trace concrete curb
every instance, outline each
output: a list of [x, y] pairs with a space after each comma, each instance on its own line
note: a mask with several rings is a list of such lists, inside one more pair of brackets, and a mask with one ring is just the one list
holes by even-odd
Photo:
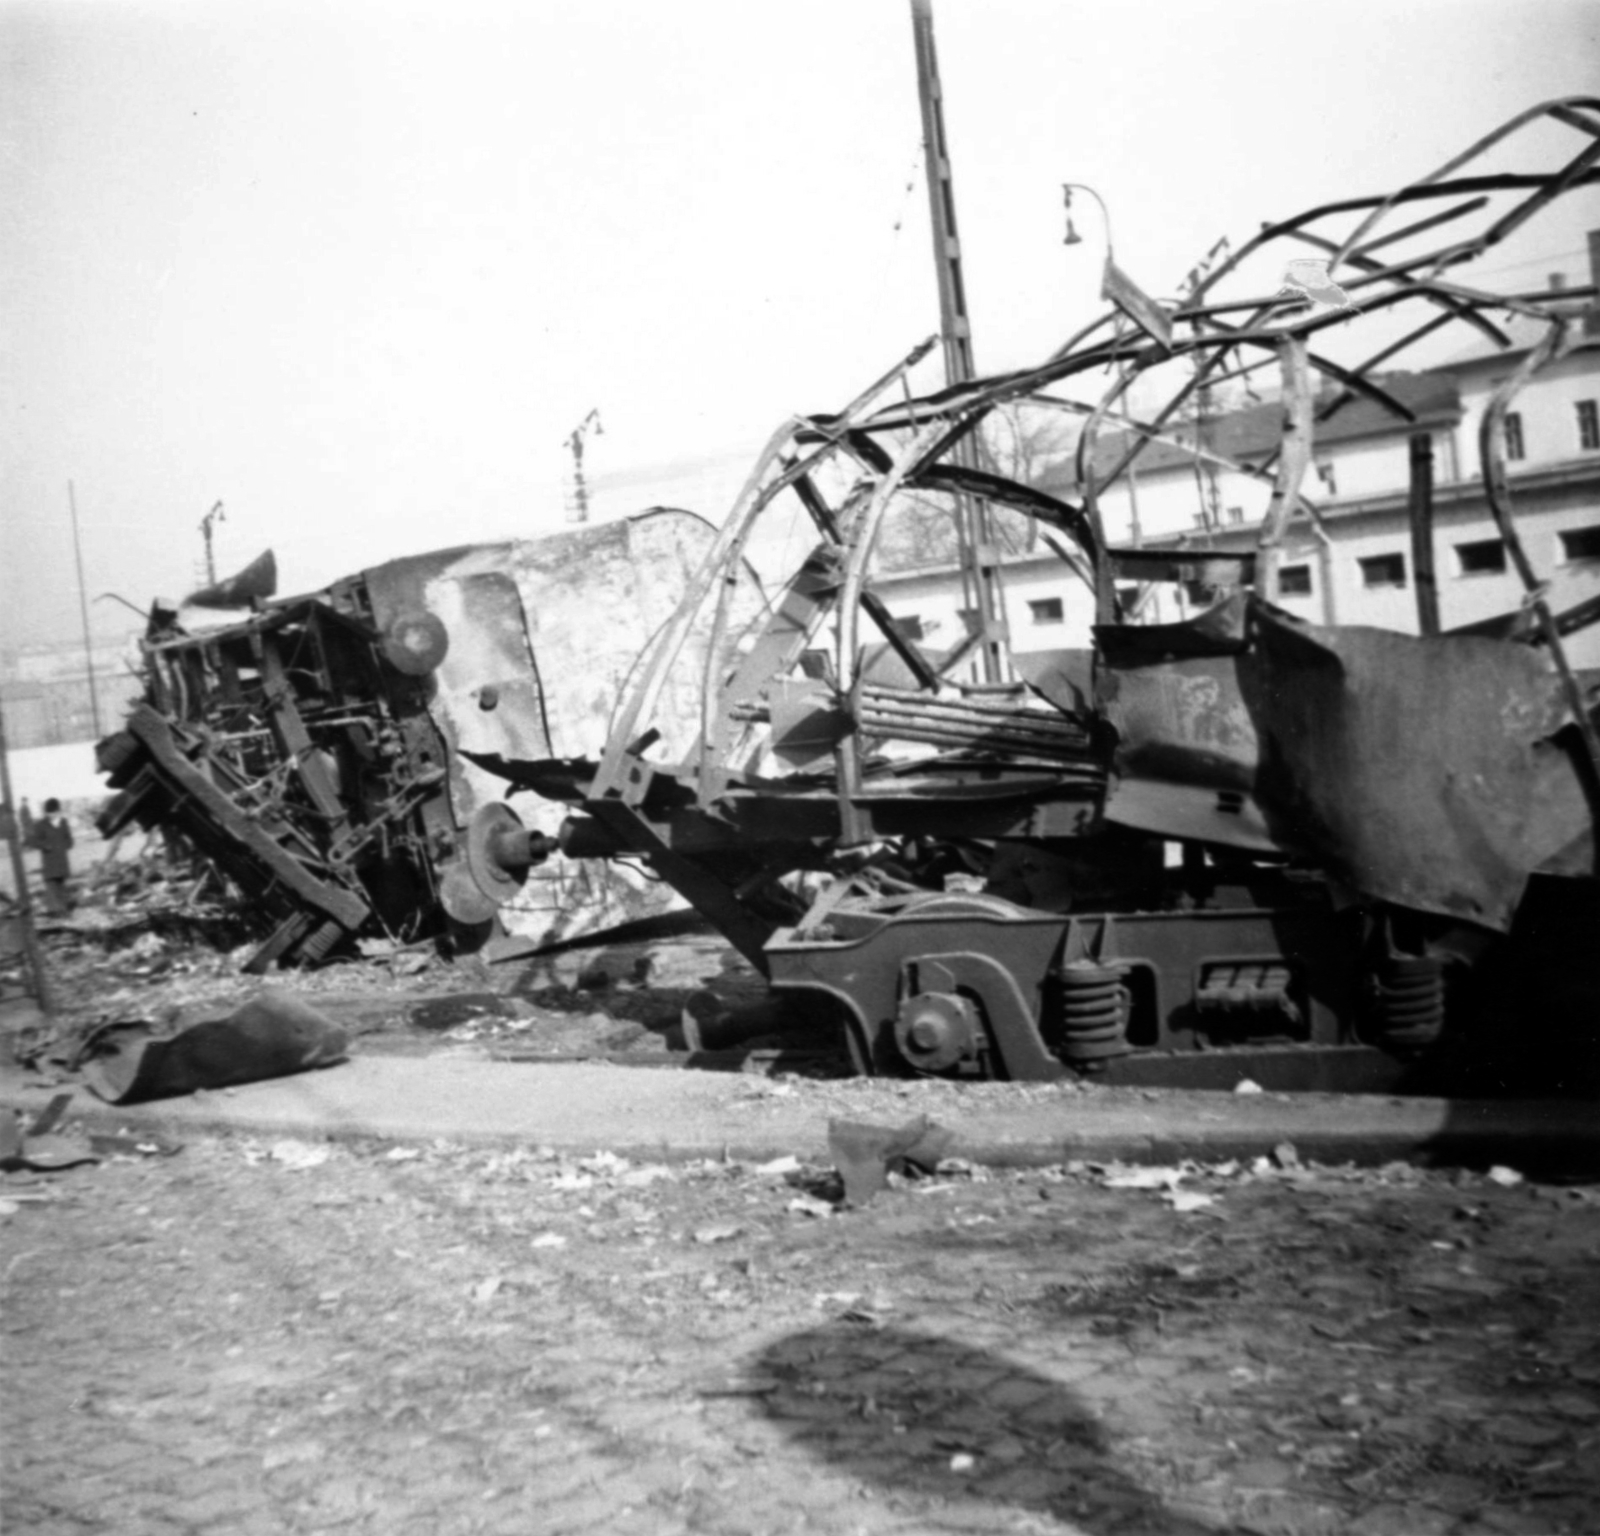
[[[127, 1108], [107, 1105], [76, 1087], [66, 1123], [95, 1131], [158, 1134], [173, 1138], [216, 1133], [345, 1141], [425, 1142], [438, 1139], [478, 1146], [547, 1146], [576, 1156], [605, 1150], [639, 1160], [766, 1159], [786, 1155], [826, 1164], [828, 1119], [835, 1114], [896, 1124], [924, 1112], [954, 1133], [951, 1155], [990, 1166], [1039, 1167], [1075, 1159], [1163, 1164], [1256, 1157], [1290, 1141], [1304, 1162], [1376, 1164], [1388, 1161], [1600, 1173], [1600, 1106], [1579, 1101], [1508, 1102], [1350, 1096], [1118, 1090], [1023, 1097], [1011, 1103], [934, 1084], [905, 1084], [886, 1110], [881, 1095], [841, 1110], [836, 1094], [811, 1096], [803, 1083], [782, 1096], [759, 1079], [716, 1073], [657, 1072], [583, 1064], [537, 1065], [440, 1055], [429, 1057], [358, 1056], [331, 1069]], [[13, 1071], [0, 1074], [0, 1107], [33, 1115], [60, 1089]]]

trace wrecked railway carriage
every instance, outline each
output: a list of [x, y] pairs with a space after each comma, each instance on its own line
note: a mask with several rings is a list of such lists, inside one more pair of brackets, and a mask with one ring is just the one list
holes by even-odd
[[[1083, 1070], [1151, 1082], [1175, 1062], [1182, 1082], [1394, 1082], [1392, 1065], [1449, 1048], [1468, 976], [1512, 926], [1530, 881], [1592, 876], [1597, 749], [1586, 681], [1567, 661], [1566, 638], [1596, 619], [1600, 603], [1554, 614], [1519, 537], [1504, 470], [1503, 417], [1524, 382], [1573, 347], [1592, 345], [1593, 289], [1517, 298], [1472, 287], [1471, 267], [1511, 231], [1598, 176], [1600, 102], [1579, 98], [1532, 109], [1422, 181], [1273, 224], [1195, 280], [1175, 313], [1129, 291], [1039, 367], [887, 403], [920, 351], [841, 412], [787, 423], [770, 442], [672, 623], [653, 644], [601, 754], [581, 760], [495, 754], [476, 761], [572, 810], [556, 842], [572, 856], [641, 856], [767, 974], [774, 989], [835, 1004], [859, 1070], [1043, 1079]], [[1415, 634], [1305, 624], [1273, 605], [1277, 564], [1291, 518], [1322, 526], [1303, 483], [1317, 427], [1360, 398], [1412, 420], [1379, 368], [1437, 331], [1465, 328], [1508, 346], [1496, 317], [1509, 312], [1544, 328], [1487, 410], [1480, 438], [1483, 484], [1527, 601], [1501, 623], [1443, 635], [1425, 608]], [[1269, 488], [1255, 551], [1228, 555], [1199, 542], [1119, 549], [1107, 543], [1103, 503], [1154, 442], [1217, 461], [1194, 426], [1206, 393], [1265, 368], [1281, 378], [1282, 442], [1267, 461], [1230, 465]], [[954, 651], [929, 652], [896, 626], [873, 585], [894, 530], [943, 519], [959, 533], [971, 633]], [[1082, 584], [1086, 644], [1044, 655], [1013, 656], [1000, 615], [998, 542], [1042, 540]], [[1071, 483], [998, 471], [995, 427], [1027, 417], [1074, 423]], [[518, 833], [509, 809], [492, 845], [486, 899], [539, 863], [549, 839]], [[699, 739], [679, 756], [654, 740], [664, 706], [688, 675], [698, 691]], [[1138, 622], [1153, 588], [1198, 581], [1212, 594], [1205, 611], [1176, 623]], [[1502, 148], [1544, 145], [1567, 129], [1578, 138], [1573, 157], [1544, 174], [1487, 165]], [[739, 595], [764, 562], [783, 577], [752, 623], [739, 618]], [[1418, 551], [1432, 544], [1429, 483], [1415, 470], [1410, 511]]]
[[[508, 927], [561, 935], [649, 910], [653, 898], [639, 885], [567, 869], [534, 893], [496, 878], [483, 850], [501, 824], [497, 782], [473, 765], [470, 752], [526, 757], [584, 749], [605, 739], [610, 703], [710, 546], [713, 530], [693, 513], [659, 509], [634, 518], [532, 540], [454, 549], [393, 561], [342, 580], [315, 594], [274, 601], [271, 557], [174, 609], [155, 605], [142, 646], [147, 696], [97, 752], [115, 795], [99, 823], [109, 837], [134, 823], [171, 832], [242, 893], [261, 936], [248, 967], [315, 962], [362, 934], [410, 941], [447, 933], [456, 950], [476, 950]], [[218, 628], [216, 609], [244, 610]], [[193, 623], [209, 609], [212, 628]]]

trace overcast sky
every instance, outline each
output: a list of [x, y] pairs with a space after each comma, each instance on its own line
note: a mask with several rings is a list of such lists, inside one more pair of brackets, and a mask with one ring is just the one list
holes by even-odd
[[[937, 325], [908, 0], [458, 4], [0, 0], [0, 405], [7, 427], [0, 474], [0, 644], [78, 634], [68, 482], [75, 484], [88, 596], [181, 597], [201, 569], [200, 519], [220, 499], [216, 563], [225, 574], [272, 545], [290, 593], [407, 552], [560, 527], [566, 435], [598, 407], [585, 463], [608, 514], [695, 487], [694, 465], [735, 465], [790, 411], [833, 409]], [[1372, 192], [1425, 172], [1528, 104], [1600, 85], [1600, 0], [1362, 0], [1330, 6], [1263, 0], [934, 0], [977, 365], [984, 370], [1040, 360], [1091, 311], [1104, 235], [1092, 210], [1074, 210], [1085, 245], [1064, 247], [1060, 183], [1090, 182], [1111, 208], [1118, 262], [1150, 290], [1168, 294], [1212, 242], [1333, 197]], [[1508, 288], [1562, 270], [1584, 281], [1583, 233], [1600, 215], [1589, 193], [1553, 224], [1499, 254]], [[121, 631], [133, 615], [107, 601], [91, 608], [97, 629]]]

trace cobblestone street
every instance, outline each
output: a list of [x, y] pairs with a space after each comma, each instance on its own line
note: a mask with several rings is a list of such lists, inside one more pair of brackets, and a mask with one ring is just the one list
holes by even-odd
[[1074, 1532], [1144, 1536], [1231, 1532], [1415, 1536], [1595, 1531], [1600, 1498], [1600, 1211], [1590, 1190], [1447, 1175], [1290, 1167], [1196, 1170], [1166, 1185], [1093, 1168], [1005, 1173], [966, 1169], [892, 1188], [862, 1209], [839, 1208], [829, 1172], [715, 1163], [673, 1167], [442, 1146], [337, 1145], [221, 1137], [5, 1186], [5, 1528], [26, 1533], [461, 1533]]

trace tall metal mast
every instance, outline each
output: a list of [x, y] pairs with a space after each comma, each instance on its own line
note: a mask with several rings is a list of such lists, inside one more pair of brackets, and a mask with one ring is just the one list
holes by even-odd
[[[931, 0], [910, 0], [911, 6], [935, 262], [937, 271], [946, 382], [955, 385], [975, 378], [950, 165], [943, 116]], [[980, 676], [984, 682], [994, 683], [1005, 677], [1006, 628], [991, 510], [985, 500], [956, 492], [955, 508], [964, 600], [974, 619], [979, 637]], [[979, 468], [974, 440], [968, 435], [953, 450], [957, 463]]]
[[94, 659], [91, 638], [78, 521], [73, 482], [68, 480], [69, 503], [74, 543], [86, 670], [93, 727], [97, 740], [102, 731], [96, 684]]

